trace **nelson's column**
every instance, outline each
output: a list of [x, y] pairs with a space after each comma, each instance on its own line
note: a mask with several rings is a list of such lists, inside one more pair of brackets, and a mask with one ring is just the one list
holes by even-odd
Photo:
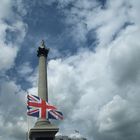
[[[39, 58], [39, 72], [38, 89], [38, 96], [43, 99], [48, 101], [48, 95], [47, 78], [47, 67], [46, 63], [47, 57], [49, 50], [49, 49], [45, 47], [44, 41], [43, 40], [41, 44], [38, 48], [37, 55]], [[58, 131], [58, 129], [55, 125], [51, 124], [49, 120], [45, 119], [38, 119], [36, 123], [35, 122], [35, 126], [31, 129], [30, 128], [29, 136], [30, 140], [54, 140], [55, 136], [55, 135]]]

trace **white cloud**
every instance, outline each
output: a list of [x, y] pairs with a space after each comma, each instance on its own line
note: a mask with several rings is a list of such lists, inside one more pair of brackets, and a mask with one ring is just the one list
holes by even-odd
[[[138, 111], [139, 105], [138, 106], [139, 98], [139, 90], [138, 86], [140, 81], [139, 52], [140, 45], [139, 42], [139, 26], [138, 13], [132, 14], [137, 8], [135, 1], [123, 1], [118, 1], [115, 3], [111, 1], [107, 1], [105, 9], [102, 9], [94, 3], [93, 9], [83, 4], [75, 5], [70, 11], [66, 10], [67, 18], [67, 24], [72, 25], [73, 31], [72, 29], [73, 36], [77, 41], [86, 40], [86, 36], [89, 31], [95, 30], [99, 44], [96, 49], [96, 52], [92, 52], [86, 49], [73, 56], [71, 56], [62, 60], [53, 60], [49, 62], [49, 96], [54, 104], [57, 104], [62, 111], [66, 114], [66, 120], [59, 125], [63, 128], [72, 129], [78, 128], [83, 134], [91, 139], [101, 140], [105, 139], [117, 139], [121, 140], [128, 139], [132, 139], [139, 140], [139, 135], [138, 131], [140, 126], [140, 122], [138, 117], [140, 112]], [[86, 28], [81, 26], [84, 22]], [[80, 24], [82, 30], [77, 28]], [[87, 5], [91, 2], [87, 1]]]
[[11, 9], [13, 5], [12, 6], [12, 1], [10, 0], [1, 0], [0, 11], [0, 18], [4, 18], [10, 15], [11, 15]]
[[[121, 1], [119, 0], [115, 2], [108, 0], [104, 9], [101, 8], [97, 2], [83, 0], [82, 2], [79, 0], [77, 2], [67, 1], [60, 1], [59, 7], [67, 16], [66, 23], [72, 27], [71, 34], [79, 44], [83, 41], [86, 41], [86, 36], [91, 30], [95, 30], [99, 44], [94, 52], [87, 49], [80, 50], [77, 54], [62, 59], [50, 60], [48, 66], [49, 100], [54, 104], [64, 113], [65, 120], [59, 124], [63, 132], [64, 131], [78, 129], [82, 134], [90, 139], [101, 140], [105, 139], [110, 140], [114, 139], [123, 140], [139, 140], [139, 134], [140, 122], [139, 117], [140, 113], [139, 108], [140, 108], [139, 103], [140, 98], [139, 94], [140, 90], [139, 86], [140, 80], [140, 73], [139, 60], [140, 56], [139, 29], [139, 18], [138, 14], [139, 8], [139, 2], [136, 0], [131, 1], [125, 0]], [[5, 55], [1, 54], [1, 60], [5, 60], [5, 64], [0, 61], [1, 69], [9, 69], [14, 63], [17, 52], [17, 47], [12, 47], [12, 44], [5, 44], [6, 28], [15, 30], [17, 26], [20, 32], [22, 32], [21, 28], [25, 25], [21, 23], [11, 25], [3, 24], [0, 28], [0, 35], [3, 40], [2, 43], [2, 50], [9, 54], [7, 60]], [[20, 88], [16, 86], [12, 81], [3, 86], [3, 93], [9, 94], [5, 96], [1, 95], [3, 100], [10, 99], [13, 101], [15, 97], [14, 92], [22, 92]], [[29, 93], [37, 94], [37, 69], [32, 75], [27, 78], [28, 81], [32, 83], [33, 87], [29, 89]], [[21, 73], [26, 74], [30, 73], [31, 71], [29, 64], [25, 64]], [[5, 128], [10, 131], [12, 122], [16, 120], [9, 120]], [[69, 11], [64, 8], [71, 2], [72, 2], [73, 6]], [[17, 110], [19, 118], [23, 116], [19, 113], [24, 110], [23, 104], [21, 109]], [[0, 117], [1, 121], [0, 126], [3, 126], [3, 120], [6, 121], [2, 114]], [[9, 107], [9, 111], [13, 110], [15, 106], [20, 104], [16, 102], [12, 107]], [[123, 27], [126, 22], [134, 23], [124, 28]], [[17, 137], [13, 128], [10, 135]], [[25, 125], [25, 121], [20, 120], [24, 127]], [[21, 131], [22, 135], [25, 131], [23, 127]], [[19, 121], [15, 127], [16, 129], [19, 125]], [[8, 51], [8, 47], [13, 50]], [[3, 114], [3, 108], [0, 112]], [[116, 37], [113, 41], [114, 34]], [[5, 65], [9, 63], [9, 66]], [[23, 34], [24, 38], [24, 29]], [[4, 108], [4, 106], [0, 107]]]
[[[61, 9], [64, 13], [66, 16], [66, 23], [71, 26], [70, 30], [70, 34], [76, 41], [76, 43], [82, 43], [86, 41], [88, 32], [92, 30], [96, 31], [96, 36], [100, 47], [106, 47], [115, 39], [119, 33], [123, 31], [124, 27], [130, 24], [136, 24], [136, 26], [139, 26], [138, 9], [139, 5], [140, 6], [139, 2], [134, 0], [132, 1], [125, 0], [121, 1], [113, 1], [107, 0], [104, 9], [97, 1], [85, 0], [79, 0], [75, 2], [72, 1], [66, 4], [65, 7], [69, 5], [70, 3], [74, 6], [70, 8], [70, 10], [65, 9]], [[95, 34], [94, 34], [92, 38], [94, 38]], [[61, 1], [60, 3], [58, 2], [61, 6]]]
[[32, 73], [33, 70], [30, 64], [28, 63], [30, 62], [25, 62], [25, 63], [21, 65], [18, 69], [18, 74], [19, 72], [20, 76], [25, 76], [26, 75], [27, 76]]
[[6, 70], [10, 68], [14, 65], [14, 61], [18, 50], [19, 49], [15, 47], [11, 47], [11, 45], [6, 45], [2, 43], [0, 45], [1, 48], [0, 49], [1, 49], [0, 54], [0, 70], [5, 70], [6, 68]]
[[[16, 14], [13, 7], [18, 7], [18, 10], [20, 10], [19, 6], [22, 4], [19, 2], [8, 0], [3, 0], [1, 1], [0, 10], [0, 39], [1, 37], [0, 44], [0, 70], [5, 70], [9, 69], [14, 65], [14, 61], [17, 55], [17, 53], [19, 49], [19, 42], [20, 44], [23, 40], [26, 32], [26, 26], [22, 21], [20, 17], [20, 14], [19, 16], [17, 12]], [[8, 36], [13, 35], [11, 34], [15, 34], [15, 38], [10, 37], [10, 40], [7, 39]]]
[[124, 117], [125, 112], [129, 111], [127, 110], [128, 106], [128, 102], [127, 101], [122, 99], [120, 96], [117, 95], [113, 97], [113, 100], [108, 103], [104, 106], [102, 108], [100, 111], [99, 116], [99, 131], [112, 131], [116, 128], [120, 127], [124, 125], [123, 123], [125, 123], [126, 117], [127, 117], [127, 120], [129, 116], [125, 116]]
[[[24, 133], [27, 131], [27, 124], [25, 116], [26, 111], [25, 96], [23, 93], [24, 91], [21, 90], [20, 86], [16, 85], [14, 81], [12, 81], [1, 79], [2, 81], [0, 87], [0, 123], [0, 135], [2, 139], [7, 139], [8, 140], [9, 138], [10, 137], [14, 139], [15, 138], [23, 138], [23, 136], [25, 137]], [[19, 128], [20, 126], [20, 130]], [[18, 134], [17, 132], [18, 130]], [[6, 135], [6, 138], [5, 137]]]
[[116, 138], [121, 140], [122, 139], [135, 139], [137, 140], [139, 136], [139, 132], [138, 131], [140, 127], [140, 120], [138, 116], [139, 116], [138, 107], [135, 106], [133, 102], [129, 102], [129, 100], [122, 99], [120, 96], [116, 95], [117, 96], [114, 96], [112, 101], [108, 102], [107, 104], [103, 106], [99, 113], [98, 121], [97, 121], [99, 128], [99, 134], [106, 133], [110, 133], [111, 136], [113, 134]]
[[[140, 81], [139, 77], [140, 75], [139, 70], [139, 66], [136, 61], [139, 56], [139, 48], [136, 41], [133, 45], [130, 43], [132, 39], [128, 39], [131, 34], [123, 36], [123, 42], [121, 42], [119, 38], [112, 46], [112, 44], [107, 48], [98, 49], [96, 53], [86, 50], [63, 60], [50, 60], [48, 67], [49, 94], [50, 100], [60, 108], [63, 112], [66, 120], [59, 125], [63, 128], [71, 129], [79, 129], [86, 136], [100, 140], [104, 139], [105, 135], [109, 139], [117, 138], [121, 140], [126, 138], [124, 136], [128, 135], [127, 139], [134, 139], [138, 140], [139, 136], [138, 129], [139, 131], [139, 119], [138, 117], [140, 112], [138, 111], [139, 105], [138, 106], [139, 98], [139, 90], [138, 86]], [[136, 77], [135, 83], [133, 82]], [[137, 123], [137, 126], [133, 125]], [[135, 129], [135, 132], [131, 131]], [[126, 73], [128, 75], [125, 77]]]
[[120, 84], [124, 83], [122, 82], [124, 81], [126, 85], [126, 81], [131, 82], [135, 82], [140, 79], [139, 78], [140, 72], [139, 73], [140, 66], [139, 68], [140, 50], [140, 46], [139, 39], [140, 35], [139, 33], [140, 29], [136, 27], [130, 27], [111, 45], [110, 61], [109, 64], [110, 62], [111, 67], [110, 67], [113, 73], [113, 77], [115, 75], [119, 75], [113, 78]]
[[25, 98], [22, 90], [20, 86], [15, 83], [15, 82], [10, 80], [10, 78], [6, 75], [5, 74], [6, 71], [14, 66], [16, 57], [18, 52], [20, 48], [20, 44], [23, 40], [26, 33], [26, 26], [22, 20], [20, 14], [24, 15], [22, 14], [26, 11], [20, 9], [22, 8], [22, 3], [23, 2], [14, 0], [13, 1], [9, 0], [1, 0], [0, 9], [0, 72], [2, 77], [0, 79], [0, 131], [0, 138], [3, 139], [8, 140], [9, 138], [14, 140], [17, 139], [21, 139], [26, 136], [24, 134], [25, 132], [27, 127], [25, 115], [26, 109], [25, 102]]

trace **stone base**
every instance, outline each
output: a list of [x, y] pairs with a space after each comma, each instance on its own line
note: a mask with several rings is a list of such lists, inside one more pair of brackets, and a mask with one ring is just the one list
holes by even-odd
[[55, 135], [58, 131], [59, 130], [56, 126], [51, 124], [49, 121], [45, 120], [40, 120], [38, 121], [37, 121], [34, 128], [30, 129], [29, 136], [30, 140], [54, 140], [55, 136]]

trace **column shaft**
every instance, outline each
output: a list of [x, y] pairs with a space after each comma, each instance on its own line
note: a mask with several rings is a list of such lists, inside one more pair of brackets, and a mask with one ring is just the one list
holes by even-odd
[[46, 57], [44, 55], [40, 55], [42, 56], [39, 56], [39, 74], [38, 89], [38, 96], [44, 100], [47, 100], [48, 102], [48, 95], [47, 80], [47, 70], [46, 65], [47, 67], [46, 62]]

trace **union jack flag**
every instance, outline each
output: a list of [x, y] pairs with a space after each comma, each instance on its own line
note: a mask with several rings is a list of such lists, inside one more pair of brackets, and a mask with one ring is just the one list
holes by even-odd
[[30, 116], [32, 116], [45, 119], [47, 118], [47, 110], [56, 110], [56, 107], [49, 104], [44, 100], [34, 95], [27, 95], [27, 114]]

